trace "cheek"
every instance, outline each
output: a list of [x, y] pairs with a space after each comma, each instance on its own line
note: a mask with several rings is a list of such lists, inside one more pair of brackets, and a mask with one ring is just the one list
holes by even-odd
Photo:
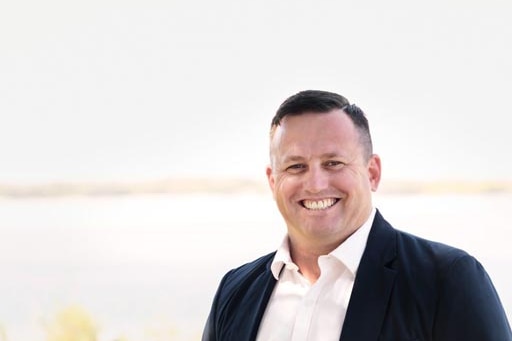
[[340, 190], [345, 192], [349, 192], [355, 188], [356, 187], [359, 180], [353, 173], [349, 172], [341, 172], [335, 176], [332, 182], [332, 184]]
[[274, 190], [274, 196], [276, 199], [285, 200], [289, 199], [296, 192], [298, 187], [296, 181], [293, 181], [293, 179], [289, 177], [283, 176], [282, 177], [276, 178], [276, 180]]
[[283, 198], [287, 196], [287, 187], [284, 183], [280, 181], [275, 183], [274, 192], [274, 198], [277, 200], [283, 200]]
[[348, 194], [353, 193], [359, 193], [369, 191], [371, 187], [370, 182], [368, 178], [365, 174], [356, 172], [348, 172], [348, 171], [338, 175], [333, 182], [333, 185], [339, 190]]

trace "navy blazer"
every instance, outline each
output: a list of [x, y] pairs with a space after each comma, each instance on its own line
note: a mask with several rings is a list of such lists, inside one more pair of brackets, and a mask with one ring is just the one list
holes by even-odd
[[[357, 273], [340, 338], [341, 341], [412, 341], [416, 340], [435, 341], [512, 341], [512, 333], [505, 313], [493, 284], [480, 263], [464, 251], [442, 244], [426, 240], [394, 229], [377, 211]], [[228, 272], [223, 278], [216, 293], [203, 335], [202, 341], [255, 341], [259, 325], [276, 282], [270, 269], [275, 252]]]

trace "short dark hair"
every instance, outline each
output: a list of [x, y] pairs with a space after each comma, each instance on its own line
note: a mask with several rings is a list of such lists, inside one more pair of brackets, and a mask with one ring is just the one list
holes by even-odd
[[327, 113], [333, 110], [338, 109], [343, 110], [354, 124], [360, 135], [362, 144], [366, 154], [367, 159], [372, 155], [373, 151], [372, 141], [368, 121], [363, 111], [357, 106], [351, 103], [344, 97], [338, 94], [332, 92], [316, 90], [305, 90], [289, 97], [281, 104], [271, 122], [271, 136], [284, 117], [289, 116], [295, 116], [307, 113]]

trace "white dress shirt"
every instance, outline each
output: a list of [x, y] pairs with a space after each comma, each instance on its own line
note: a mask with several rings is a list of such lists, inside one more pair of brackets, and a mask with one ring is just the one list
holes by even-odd
[[279, 248], [271, 265], [272, 272], [277, 282], [262, 319], [256, 341], [338, 341], [341, 333], [356, 274], [374, 218], [376, 210], [373, 209], [367, 221], [354, 233], [338, 247], [330, 253], [319, 257], [318, 262], [321, 273], [319, 278], [313, 285], [299, 272], [299, 268], [291, 259], [287, 236]]

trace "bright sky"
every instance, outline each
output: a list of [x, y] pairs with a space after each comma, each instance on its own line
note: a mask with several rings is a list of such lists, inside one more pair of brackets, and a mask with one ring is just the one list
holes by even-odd
[[375, 149], [383, 159], [384, 179], [435, 179], [512, 180], [510, 93], [512, 86], [512, 4], [508, 1], [340, 1], [268, 0], [166, 1], [144, 0], [121, 1], [7, 0], [0, 5], [0, 183], [34, 183], [50, 181], [131, 180], [159, 179], [177, 175], [263, 177], [267, 160], [267, 130], [274, 112], [285, 97], [304, 89], [321, 89], [339, 92], [366, 112], [372, 127]]

